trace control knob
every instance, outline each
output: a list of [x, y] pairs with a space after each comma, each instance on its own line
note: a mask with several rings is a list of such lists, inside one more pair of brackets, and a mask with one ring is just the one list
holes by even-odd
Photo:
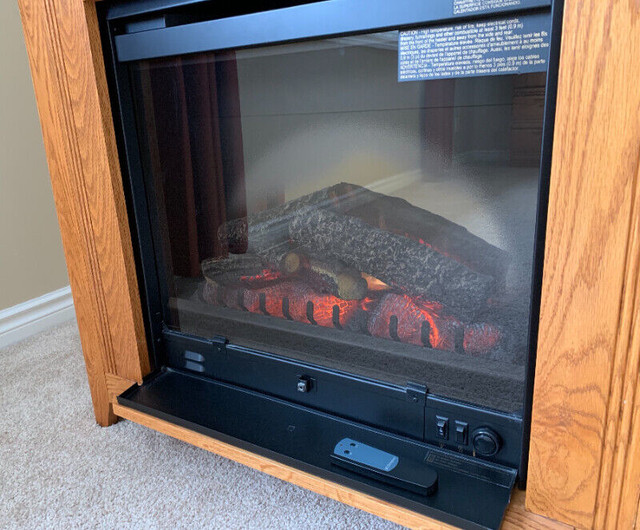
[[472, 442], [474, 450], [479, 456], [492, 456], [496, 454], [500, 448], [501, 442], [499, 435], [495, 431], [488, 427], [481, 427], [473, 431], [472, 436]]

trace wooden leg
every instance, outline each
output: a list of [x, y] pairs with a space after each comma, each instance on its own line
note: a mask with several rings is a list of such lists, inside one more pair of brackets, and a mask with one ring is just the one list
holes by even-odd
[[109, 374], [102, 373], [93, 375], [87, 370], [95, 417], [98, 424], [103, 427], [109, 426], [117, 422], [118, 418], [114, 413], [112, 404], [109, 398], [109, 392], [105, 376]]

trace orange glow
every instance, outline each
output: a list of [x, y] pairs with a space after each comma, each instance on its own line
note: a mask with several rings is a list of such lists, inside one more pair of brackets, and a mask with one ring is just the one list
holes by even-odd
[[365, 298], [359, 301], [360, 305], [360, 308], [364, 311], [372, 311], [376, 306], [379, 300], [379, 299], [376, 298], [366, 297]]
[[[459, 348], [472, 355], [484, 355], [496, 347], [502, 336], [499, 328], [487, 323], [478, 323], [466, 324], [446, 313], [442, 305], [436, 302], [423, 300], [419, 297], [412, 297], [402, 294], [390, 293], [383, 296], [380, 302], [371, 312], [368, 322], [368, 329], [371, 335], [417, 345], [429, 346], [436, 349], [454, 352], [456, 348], [456, 336], [460, 337]], [[424, 322], [428, 322], [428, 344], [423, 334]], [[394, 315], [398, 321], [392, 326], [391, 319]], [[392, 336], [394, 326], [397, 337]]]
[[363, 278], [366, 280], [368, 289], [370, 291], [383, 291], [388, 290], [392, 287], [375, 277], [365, 273], [361, 273]]
[[466, 323], [453, 316], [438, 302], [426, 300], [421, 297], [399, 293], [373, 276], [364, 275], [370, 288], [368, 296], [360, 300], [344, 300], [330, 294], [320, 292], [301, 279], [287, 279], [281, 272], [266, 268], [259, 274], [252, 276], [242, 276], [240, 280], [225, 286], [210, 281], [205, 284], [202, 293], [203, 298], [209, 303], [235, 309], [331, 328], [347, 328], [358, 312], [364, 312], [362, 325], [366, 324], [368, 331], [372, 336], [445, 351], [463, 351], [471, 355], [485, 355], [497, 347], [503, 335], [502, 331], [494, 325], [482, 322]]
[[[281, 318], [287, 318], [283, 301], [284, 297], [288, 299], [288, 317], [298, 322], [311, 323], [309, 315], [316, 324], [325, 327], [334, 327], [334, 307], [338, 306], [339, 314], [338, 321], [341, 326], [346, 326], [360, 306], [361, 300], [344, 300], [329, 294], [319, 293], [315, 291], [305, 283], [300, 281], [284, 281], [270, 286], [257, 289], [245, 290], [243, 296], [244, 306], [249, 312], [260, 313], [264, 308], [270, 316]], [[264, 307], [260, 308], [260, 295], [264, 295]], [[313, 302], [313, 311], [308, 310], [308, 302]]]
[[493, 325], [485, 323], [473, 323], [465, 326], [464, 337], [464, 351], [471, 354], [486, 354], [496, 347], [501, 337], [500, 331]]
[[338, 306], [339, 310], [339, 322], [341, 326], [346, 326], [353, 316], [359, 305], [359, 301], [355, 300], [343, 300], [331, 295], [316, 295], [304, 301], [304, 314], [297, 318], [292, 315], [293, 319], [303, 322], [308, 322], [306, 310], [307, 301], [311, 301], [314, 304], [313, 317], [317, 324], [324, 327], [333, 327], [333, 316], [334, 306]]
[[389, 293], [384, 296], [369, 318], [368, 329], [373, 336], [390, 338], [390, 325], [392, 316], [397, 317], [397, 334], [400, 341], [423, 346], [422, 328], [424, 320], [429, 324], [429, 342], [433, 348], [453, 351], [454, 345], [453, 328], [460, 323], [452, 317], [441, 315], [442, 307], [440, 303], [413, 298], [403, 294]]
[[252, 283], [261, 282], [269, 282], [278, 279], [282, 278], [282, 272], [276, 270], [268, 269], [264, 269], [260, 274], [252, 276], [242, 276], [238, 279], [242, 282]]
[[399, 234], [409, 239], [429, 248], [430, 248], [439, 253], [461, 263], [463, 262], [457, 257], [450, 254], [426, 241], [422, 238], [409, 233], [405, 233], [403, 234]]

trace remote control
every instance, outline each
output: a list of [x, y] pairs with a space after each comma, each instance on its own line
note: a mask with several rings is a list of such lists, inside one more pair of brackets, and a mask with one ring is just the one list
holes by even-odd
[[400, 457], [352, 439], [344, 438], [337, 443], [331, 456], [333, 464], [370, 478], [404, 489], [427, 496], [432, 495], [437, 489], [438, 474], [431, 468], [420, 462]]

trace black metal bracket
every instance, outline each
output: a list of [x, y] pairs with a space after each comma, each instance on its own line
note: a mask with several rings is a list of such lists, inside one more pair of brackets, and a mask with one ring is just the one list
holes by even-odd
[[[197, 358], [202, 359], [197, 362], [205, 363], [207, 355], [222, 356], [226, 356], [228, 339], [219, 335], [212, 338], [205, 338], [169, 329], [165, 326], [162, 332], [162, 337], [168, 357], [178, 362], [186, 360], [192, 362]], [[203, 370], [198, 371], [204, 371], [204, 363]]]

